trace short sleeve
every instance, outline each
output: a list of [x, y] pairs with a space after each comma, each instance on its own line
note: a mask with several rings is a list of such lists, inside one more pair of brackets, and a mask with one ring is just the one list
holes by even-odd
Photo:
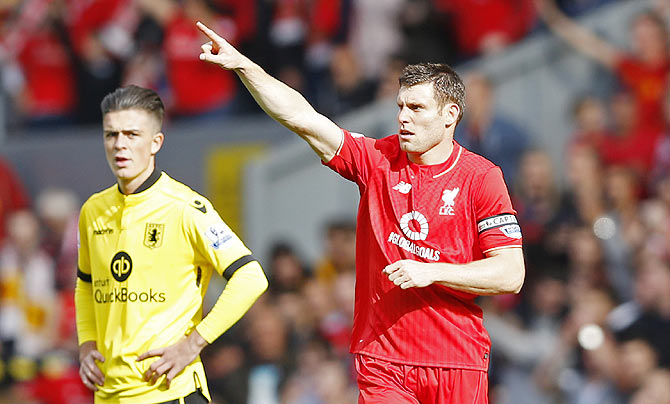
[[352, 133], [343, 129], [343, 143], [335, 156], [327, 163], [322, 163], [345, 178], [356, 183], [360, 186], [366, 184], [370, 172], [376, 161], [375, 154], [382, 154], [374, 148], [376, 139], [369, 138], [357, 133]]
[[494, 249], [510, 247], [522, 247], [522, 237], [521, 230], [516, 217], [516, 212], [512, 206], [508, 191], [500, 168], [496, 166], [491, 168], [484, 174], [480, 186], [475, 193], [475, 211], [480, 249], [485, 253]]
[[239, 238], [220, 217], [211, 204], [206, 198], [197, 196], [185, 207], [184, 216], [184, 224], [187, 232], [198, 255], [207, 262], [211, 264], [218, 273], [226, 278], [230, 278], [236, 266], [242, 267], [244, 260], [252, 260], [250, 251]]

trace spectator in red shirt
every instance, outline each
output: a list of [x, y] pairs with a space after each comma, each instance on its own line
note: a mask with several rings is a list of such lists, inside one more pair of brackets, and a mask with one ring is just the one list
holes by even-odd
[[28, 207], [29, 203], [28, 196], [21, 181], [9, 163], [0, 155], [0, 246], [2, 243], [6, 233], [6, 220], [10, 214]]
[[637, 125], [658, 129], [662, 127], [662, 97], [669, 84], [670, 58], [670, 47], [668, 29], [660, 16], [652, 12], [645, 12], [636, 16], [632, 23], [630, 32], [631, 50], [627, 51], [618, 48], [577, 24], [559, 10], [553, 0], [535, 0], [542, 18], [553, 32], [583, 54], [595, 60], [614, 72], [619, 79], [633, 94], [640, 118]]
[[226, 15], [219, 12], [218, 3], [204, 0], [186, 0], [182, 2], [171, 0], [139, 0], [140, 7], [161, 25], [164, 31], [163, 50], [166, 66], [166, 74], [171, 95], [168, 99], [169, 108], [176, 117], [192, 117], [223, 113], [230, 105], [236, 93], [236, 86], [231, 73], [221, 73], [217, 67], [200, 63], [194, 50], [201, 44], [201, 37], [194, 25], [195, 21], [204, 21], [227, 35], [235, 45], [243, 38], [242, 34], [248, 35], [253, 31], [248, 22], [248, 10], [242, 7], [230, 8], [231, 12], [243, 15], [242, 26], [238, 25], [236, 14]]
[[530, 0], [433, 0], [439, 9], [449, 14], [450, 24], [454, 32], [460, 53], [464, 56], [469, 57], [497, 52], [526, 35], [533, 27], [535, 23], [535, 11]]

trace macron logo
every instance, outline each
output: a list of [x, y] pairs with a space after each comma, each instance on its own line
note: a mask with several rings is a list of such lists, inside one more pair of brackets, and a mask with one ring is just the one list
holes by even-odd
[[404, 182], [405, 181], [402, 181], [397, 184], [397, 185], [393, 187], [393, 191], [394, 190], [398, 191], [403, 194], [408, 194], [410, 191], [412, 187], [412, 185]]

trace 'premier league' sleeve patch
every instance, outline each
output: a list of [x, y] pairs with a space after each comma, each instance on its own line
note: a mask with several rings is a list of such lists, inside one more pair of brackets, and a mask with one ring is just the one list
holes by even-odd
[[500, 227], [500, 231], [506, 236], [510, 238], [518, 239], [522, 239], [522, 235], [520, 226], [516, 224], [511, 224], [513, 225], [507, 225]]
[[221, 249], [228, 242], [233, 239], [233, 233], [224, 222], [220, 222], [209, 226], [208, 230], [205, 233], [206, 237], [212, 242], [211, 247], [217, 250]]

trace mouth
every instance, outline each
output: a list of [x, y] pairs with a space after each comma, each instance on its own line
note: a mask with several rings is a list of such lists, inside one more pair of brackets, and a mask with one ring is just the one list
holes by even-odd
[[414, 133], [408, 130], [404, 129], [400, 129], [399, 134], [400, 139], [403, 140], [409, 140], [413, 135], [414, 137]]
[[130, 160], [128, 158], [117, 156], [114, 160], [117, 167], [122, 167], [127, 165]]

